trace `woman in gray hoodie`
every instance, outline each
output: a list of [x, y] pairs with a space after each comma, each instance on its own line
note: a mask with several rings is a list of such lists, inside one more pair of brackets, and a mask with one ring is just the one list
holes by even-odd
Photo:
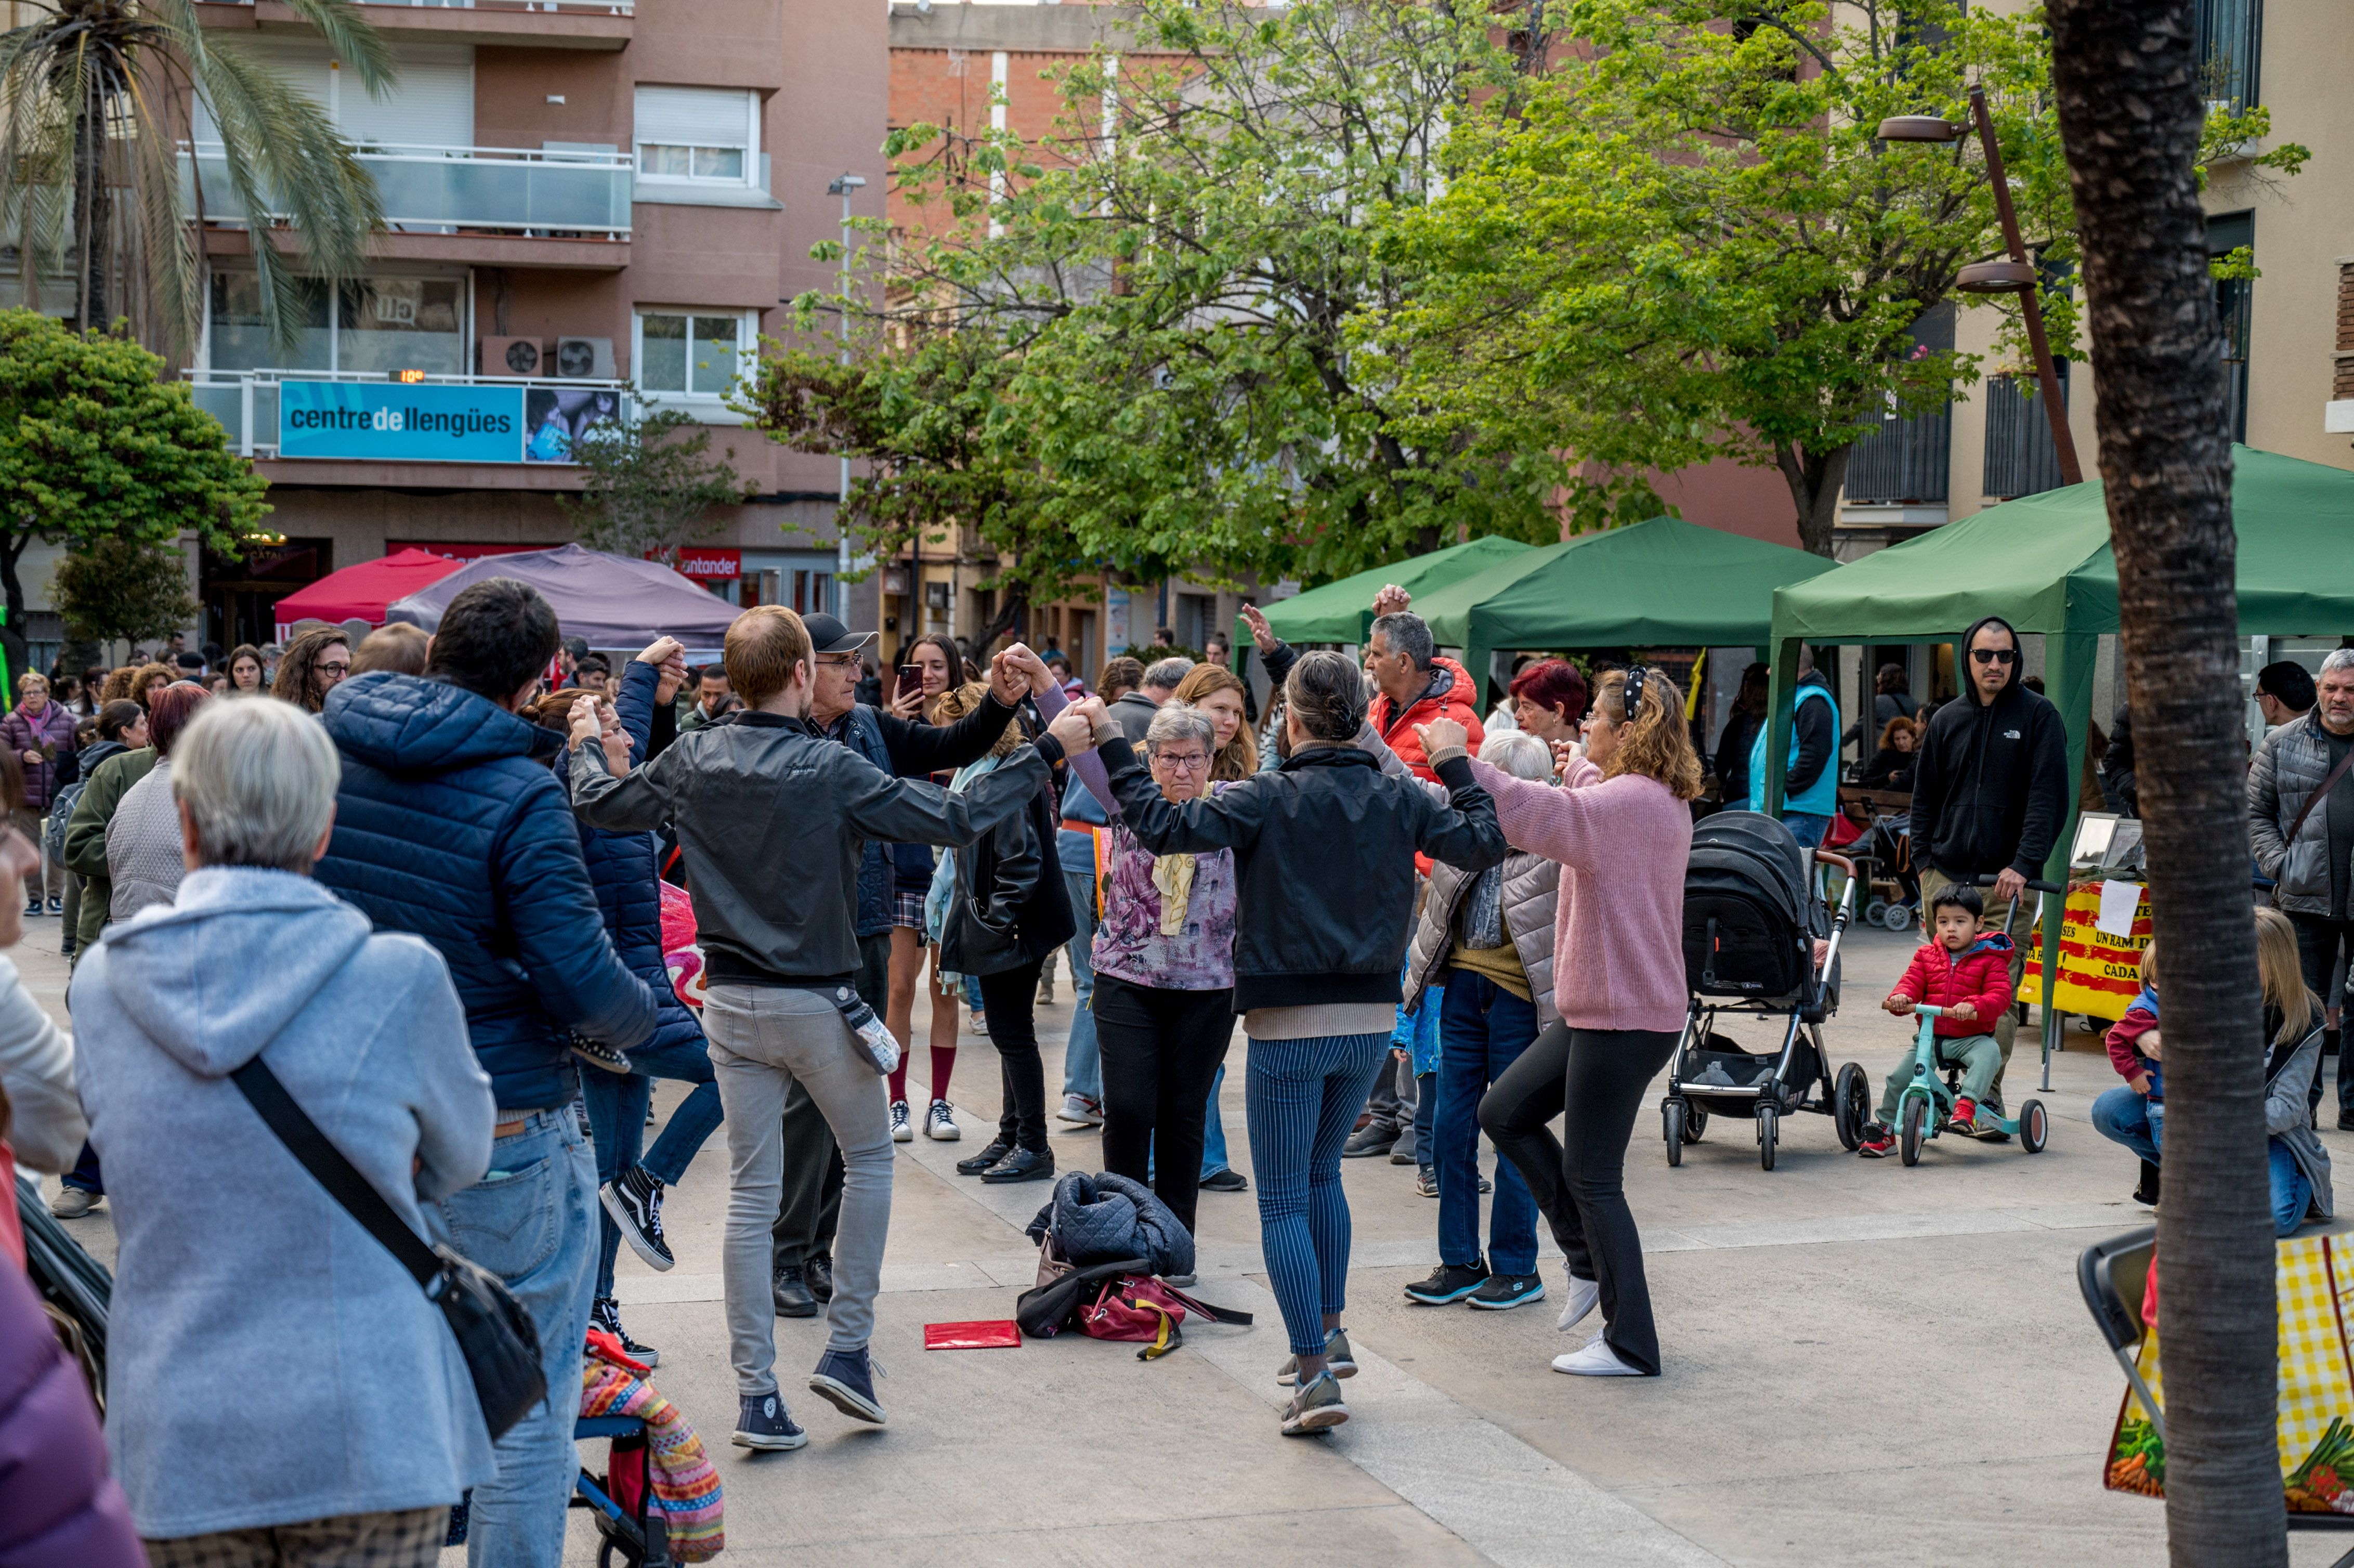
[[369, 920], [309, 877], [330, 833], [340, 764], [317, 722], [281, 702], [208, 704], [175, 747], [172, 783], [191, 868], [175, 899], [111, 927], [71, 982], [79, 1086], [115, 1205], [120, 1248], [110, 1328], [107, 1446], [154, 1565], [237, 1560], [260, 1544], [289, 1562], [365, 1560], [382, 1568], [436, 1563], [449, 1506], [493, 1473], [491, 1447], [465, 1365], [441, 1315], [404, 1268], [307, 1173], [247, 1102], [228, 1075], [260, 1055], [322, 1130], [413, 1228], [424, 1231], [422, 1206], [482, 1178], [491, 1152], [494, 1106], [441, 956], [418, 937], [373, 933]]

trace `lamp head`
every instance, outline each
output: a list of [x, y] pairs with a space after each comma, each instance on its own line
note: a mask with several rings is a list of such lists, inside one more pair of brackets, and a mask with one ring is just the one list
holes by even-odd
[[1881, 140], [1895, 142], [1943, 143], [1959, 140], [1965, 134], [1966, 127], [1936, 116], [1902, 116], [1885, 119], [1879, 122], [1875, 134]]
[[829, 195], [842, 196], [864, 187], [868, 182], [862, 176], [852, 174], [844, 174], [832, 179], [827, 187]]
[[1977, 263], [1961, 268], [1956, 276], [1955, 286], [1958, 291], [1984, 294], [2006, 294], [2030, 292], [2036, 287], [2037, 276], [2032, 264], [2004, 260]]

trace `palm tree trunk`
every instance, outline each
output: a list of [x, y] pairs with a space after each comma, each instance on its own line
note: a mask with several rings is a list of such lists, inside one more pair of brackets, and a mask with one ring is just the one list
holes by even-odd
[[2100, 377], [2097, 437], [2118, 572], [2123, 644], [2142, 769], [2139, 775], [2156, 938], [2166, 952], [2167, 1066], [2166, 1198], [2158, 1225], [2168, 1441], [2167, 1502], [2170, 1561], [2181, 1568], [2288, 1563], [2275, 1437], [2276, 1319], [2262, 1077], [2263, 1055], [2248, 868], [2226, 406], [2201, 207], [2191, 170], [2205, 109], [2198, 90], [2191, 0], [2052, 0], [2053, 83], [2081, 231], [2093, 361]]
[[75, 122], [75, 231], [80, 284], [79, 327], [83, 332], [103, 329], [108, 323], [109, 253], [111, 247], [111, 194], [107, 183], [107, 134], [104, 89], [93, 79]]

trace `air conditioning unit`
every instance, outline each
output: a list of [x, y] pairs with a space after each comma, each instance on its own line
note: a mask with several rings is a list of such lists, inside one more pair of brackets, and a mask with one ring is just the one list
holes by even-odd
[[545, 357], [539, 339], [510, 336], [483, 336], [479, 341], [478, 374], [494, 377], [535, 376], [541, 374]]
[[615, 378], [614, 342], [610, 337], [562, 336], [556, 339], [547, 368], [557, 378], [610, 380]]

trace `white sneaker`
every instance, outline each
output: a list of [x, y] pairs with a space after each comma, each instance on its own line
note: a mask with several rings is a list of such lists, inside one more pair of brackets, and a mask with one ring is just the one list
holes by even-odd
[[914, 1134], [910, 1119], [910, 1108], [907, 1100], [895, 1100], [890, 1103], [889, 1111], [892, 1137], [894, 1142], [904, 1143], [912, 1141]]
[[955, 1120], [949, 1104], [944, 1100], [935, 1099], [929, 1105], [924, 1125], [926, 1135], [932, 1139], [941, 1141], [958, 1141], [960, 1138], [960, 1129]]
[[1598, 1335], [1579, 1351], [1555, 1357], [1552, 1363], [1553, 1370], [1569, 1375], [1590, 1376], [1644, 1376], [1638, 1369], [1628, 1364], [1611, 1349], [1603, 1336]]
[[1056, 1115], [1058, 1120], [1077, 1126], [1100, 1127], [1104, 1119], [1098, 1102], [1082, 1095], [1073, 1093], [1065, 1095]]
[[1564, 1302], [1556, 1326], [1563, 1332], [1568, 1331], [1590, 1314], [1598, 1303], [1600, 1291], [1597, 1281], [1584, 1280], [1572, 1276], [1567, 1278]]

